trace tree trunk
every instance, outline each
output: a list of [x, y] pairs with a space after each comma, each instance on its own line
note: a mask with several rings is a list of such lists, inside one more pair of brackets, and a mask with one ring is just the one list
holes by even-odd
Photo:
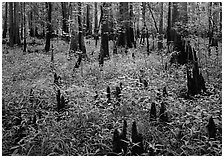
[[94, 20], [95, 25], [94, 26], [94, 33], [95, 43], [95, 47], [97, 47], [97, 43], [99, 35], [98, 37], [98, 29], [99, 31], [98, 26], [98, 13], [97, 6], [97, 2], [94, 2], [95, 14], [94, 12], [95, 16], [94, 14], [95, 17]]
[[172, 23], [171, 14], [171, 2], [169, 2], [168, 9], [168, 20], [167, 24], [168, 22], [167, 26], [168, 24], [167, 29], [167, 45], [169, 45], [171, 40], [171, 27]]
[[216, 32], [218, 32], [218, 27], [219, 21], [218, 23], [219, 15], [217, 10], [216, 10], [219, 6], [219, 2], [213, 2], [213, 5], [215, 9], [214, 10], [212, 14], [213, 16], [212, 15], [213, 19], [213, 23], [214, 21], [213, 28], [214, 32], [218, 33]]
[[179, 18], [178, 4], [180, 2], [173, 2], [173, 6], [172, 17], [172, 27], [174, 27], [176, 22], [178, 22]]
[[156, 21], [153, 13], [151, 8], [150, 4], [148, 4], [149, 8], [149, 10], [151, 14], [154, 24], [155, 28], [157, 33], [159, 33], [159, 29], [158, 29]]
[[[220, 15], [219, 28], [220, 28], [219, 31], [222, 32], [222, 10], [221, 8], [220, 14], [219, 17]], [[222, 8], [222, 2], [220, 2], [220, 7]], [[220, 35], [222, 36], [222, 34]], [[222, 39], [222, 37], [220, 38]]]
[[209, 2], [208, 9], [208, 18], [209, 22], [208, 20], [209, 26], [209, 44], [211, 44], [211, 40], [213, 35], [211, 34], [213, 34], [212, 27], [212, 2]]
[[21, 43], [19, 29], [19, 16], [18, 18], [19, 13], [18, 8], [19, 8], [18, 4], [19, 6], [19, 2], [14, 2], [14, 27], [15, 31], [14, 38], [14, 43], [20, 45]]
[[160, 17], [159, 32], [159, 37], [158, 48], [159, 50], [163, 48], [163, 2], [161, 2], [161, 10]]
[[62, 10], [62, 31], [66, 32], [64, 33], [69, 33], [68, 24], [68, 2], [61, 2]]
[[83, 54], [86, 54], [86, 50], [84, 40], [83, 31], [82, 20], [81, 16], [82, 18], [82, 11], [81, 10], [82, 6], [81, 2], [78, 2], [78, 19], [79, 33], [79, 50], [83, 52]]
[[52, 6], [51, 2], [46, 2], [47, 12], [47, 17], [48, 21], [47, 26], [47, 30], [46, 39], [45, 50], [47, 53], [50, 49], [50, 42], [52, 29], [51, 26], [52, 28], [51, 24], [51, 20]]
[[9, 2], [9, 46], [12, 47], [14, 46], [14, 28], [13, 17], [14, 19], [13, 12], [13, 2]]
[[94, 17], [94, 21], [95, 25], [94, 28], [94, 32], [95, 34], [99, 32], [97, 31], [98, 27], [98, 15], [97, 11], [98, 13], [97, 6], [97, 2], [94, 2], [95, 13], [93, 14], [95, 14]]
[[79, 32], [78, 36], [79, 50], [83, 52], [82, 53], [81, 55], [80, 53], [77, 61], [75, 65], [75, 68], [79, 68], [80, 65], [83, 57], [86, 57], [87, 59], [86, 49], [84, 39], [83, 32], [82, 21], [82, 17], [81, 19], [82, 15], [82, 11], [81, 9], [82, 5], [81, 2], [78, 2], [78, 20]]
[[30, 11], [29, 24], [30, 36], [33, 37], [34, 37], [34, 33], [33, 24], [33, 11], [32, 10]]
[[34, 3], [33, 12], [34, 10], [33, 14], [34, 12], [33, 17], [33, 25], [34, 33], [34, 37], [39, 37], [38, 29], [36, 21], [37, 21], [37, 17], [39, 13], [39, 12], [38, 8], [39, 10], [38, 4], [40, 3]]
[[91, 5], [87, 4], [87, 8], [86, 19], [86, 36], [91, 35], [92, 34], [92, 30], [90, 20], [90, 6]]
[[133, 23], [134, 19], [133, 6], [132, 2], [130, 2], [130, 26], [129, 24], [130, 28], [130, 40], [132, 44], [133, 42], [135, 49], [137, 46], [136, 45], [136, 41], [134, 31], [134, 24]]
[[23, 32], [24, 24], [24, 12], [23, 8], [24, 10], [23, 2], [20, 2], [20, 21], [21, 19], [20, 26], [20, 39], [23, 40], [24, 40], [23, 36], [24, 38], [24, 30]]
[[130, 26], [129, 19], [130, 19], [129, 15], [130, 15], [129, 13], [128, 2], [120, 2], [120, 17], [119, 21], [122, 27], [121, 28], [121, 33], [119, 35], [118, 42], [118, 46], [122, 46], [127, 48], [131, 48], [132, 47], [132, 43], [130, 37]]
[[183, 22], [183, 25], [186, 25], [188, 21], [188, 17], [187, 4], [189, 3], [185, 2], [180, 2], [181, 6], [181, 15], [179, 16], [183, 19], [179, 19]]
[[8, 15], [7, 11], [8, 13], [8, 4], [9, 3], [5, 2], [5, 14], [4, 23], [3, 34], [3, 38], [6, 38], [7, 32], [8, 26], [7, 28]]
[[109, 57], [109, 51], [108, 36], [108, 13], [109, 15], [108, 10], [109, 4], [107, 3], [103, 3], [102, 10], [103, 11], [102, 14], [101, 32], [101, 47], [100, 51], [101, 55], [100, 56], [104, 57], [102, 58], [106, 57]]
[[24, 45], [23, 52], [26, 52], [27, 45], [26, 38], [27, 33], [26, 32], [26, 16], [25, 7], [26, 3], [24, 1], [23, 3], [23, 17], [24, 15], [23, 19], [24, 25], [23, 23], [24, 27]]
[[140, 44], [143, 42], [144, 44], [145, 42], [145, 38], [147, 33], [146, 28], [145, 14], [146, 6], [146, 2], [142, 2], [142, 14], [143, 24], [143, 28], [141, 33]]

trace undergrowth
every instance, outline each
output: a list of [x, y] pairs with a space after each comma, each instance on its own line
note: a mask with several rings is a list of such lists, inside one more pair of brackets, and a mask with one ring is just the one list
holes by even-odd
[[[110, 59], [106, 60], [102, 71], [100, 71], [97, 59], [100, 47], [94, 48], [94, 41], [87, 45], [87, 50], [90, 61], [84, 61], [82, 69], [73, 69], [75, 62], [75, 56], [71, 56], [71, 60], [68, 60], [68, 44], [62, 41], [53, 41], [54, 49], [54, 70], [50, 61], [51, 57], [49, 53], [44, 52], [42, 47], [38, 47], [40, 51], [31, 53], [23, 53], [20, 47], [10, 48], [4, 46], [2, 58], [2, 96], [4, 100], [2, 114], [2, 155], [31, 155], [35, 156], [42, 155], [106, 155], [112, 151], [112, 136], [115, 128], [122, 128], [122, 121], [126, 118], [128, 125], [128, 136], [130, 139], [131, 127], [132, 121], [137, 121], [138, 130], [143, 134], [145, 151], [144, 155], [222, 155], [222, 130], [221, 75], [221, 66], [215, 62], [221, 63], [221, 51], [219, 54], [218, 59], [215, 53], [205, 62], [206, 51], [202, 51], [201, 64], [202, 69], [210, 95], [197, 95], [188, 100], [185, 99], [180, 96], [181, 91], [186, 89], [186, 75], [185, 66], [170, 66], [168, 71], [164, 71], [164, 66], [161, 61], [161, 52], [153, 51], [148, 57], [145, 48], [129, 49], [128, 56], [121, 53], [117, 55], [111, 55]], [[161, 101], [166, 101], [169, 118], [169, 123], [149, 122], [149, 113], [152, 101], [156, 103], [157, 112], [159, 110]], [[60, 88], [65, 97], [69, 101], [64, 112], [60, 113], [56, 112], [56, 88], [53, 82], [53, 71], [60, 75], [62, 79]], [[110, 86], [113, 92], [121, 81], [123, 85], [122, 94], [122, 99], [119, 104], [112, 94], [112, 103], [107, 103], [106, 92], [106, 87]], [[216, 140], [210, 140], [205, 127], [208, 122], [208, 118], [211, 114], [214, 118], [218, 131]], [[140, 68], [144, 73], [144, 75], [148, 82], [147, 88], [140, 84], [138, 79]], [[31, 118], [41, 112], [42, 117], [37, 119], [37, 128], [30, 124]], [[18, 125], [13, 124], [19, 110], [22, 114], [22, 122]], [[161, 97], [163, 86], [167, 86], [169, 96], [165, 98]], [[34, 96], [33, 101], [30, 101], [30, 89], [34, 89]], [[163, 53], [163, 63], [168, 61], [168, 56]], [[19, 131], [22, 127], [24, 136], [20, 139]], [[95, 91], [98, 91], [98, 98], [94, 99]], [[130, 55], [135, 52], [135, 59]], [[130, 151], [131, 145], [128, 146]], [[181, 138], [179, 135], [181, 130]]]

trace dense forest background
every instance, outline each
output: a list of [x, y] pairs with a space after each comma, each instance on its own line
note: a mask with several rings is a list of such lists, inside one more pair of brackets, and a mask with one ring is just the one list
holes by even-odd
[[216, 2], [2, 2], [2, 155], [84, 155], [149, 155], [222, 155], [222, 104], [221, 100], [222, 84], [222, 2]]

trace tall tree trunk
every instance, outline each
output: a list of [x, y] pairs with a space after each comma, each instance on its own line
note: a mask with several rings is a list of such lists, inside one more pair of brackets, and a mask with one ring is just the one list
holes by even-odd
[[26, 2], [23, 2], [23, 17], [24, 15], [23, 19], [24, 25], [23, 23], [24, 29], [24, 45], [23, 52], [26, 52], [27, 45], [26, 38], [27, 33], [26, 30], [26, 15], [25, 8]]
[[95, 9], [94, 15], [95, 13], [94, 18], [94, 25], [95, 23], [94, 28], [94, 33], [95, 43], [95, 47], [97, 47], [98, 35], [98, 13], [97, 6], [97, 2], [94, 2], [94, 11]]
[[52, 6], [51, 2], [46, 2], [47, 12], [47, 20], [48, 18], [47, 27], [46, 42], [45, 46], [45, 50], [47, 53], [50, 49], [50, 42], [52, 29], [51, 22], [52, 7]]
[[80, 51], [84, 52], [82, 53], [86, 55], [86, 50], [84, 40], [83, 31], [82, 20], [81, 16], [82, 18], [82, 12], [81, 7], [82, 9], [82, 3], [80, 2], [78, 2], [78, 19], [79, 33], [79, 47]]
[[[219, 31], [222, 32], [222, 10], [221, 8], [220, 15], [219, 28], [220, 28]], [[222, 2], [220, 2], [220, 6], [222, 9]], [[222, 35], [222, 34], [221, 33], [221, 35]], [[222, 37], [221, 38], [222, 40]]]
[[6, 38], [7, 32], [8, 26], [7, 28], [8, 15], [7, 11], [8, 13], [8, 2], [5, 2], [5, 14], [4, 23], [3, 34], [3, 38]]
[[109, 57], [109, 51], [108, 36], [108, 32], [107, 34], [108, 30], [108, 3], [104, 2], [102, 6], [101, 7], [101, 15], [102, 19], [101, 26], [101, 44], [99, 58], [99, 63], [100, 67], [103, 67], [104, 61], [104, 57]]
[[163, 33], [163, 2], [161, 2], [161, 10], [160, 17], [159, 32], [159, 37], [158, 48], [159, 50], [163, 48], [163, 35], [162, 37]]
[[168, 7], [168, 20], [167, 24], [168, 22], [167, 27], [167, 43], [169, 46], [171, 39], [171, 27], [172, 23], [171, 14], [171, 2], [169, 2]]
[[184, 25], [186, 25], [188, 21], [188, 15], [187, 6], [188, 2], [180, 2], [181, 6], [182, 13], [180, 17], [184, 17], [182, 18], [183, 24]]
[[219, 6], [219, 2], [213, 2], [214, 5], [213, 5], [215, 9], [214, 8], [213, 15], [213, 21], [214, 23], [213, 28], [214, 32], [218, 32], [218, 27], [219, 21], [218, 23], [219, 17], [219, 15], [217, 9]]
[[37, 21], [37, 17], [39, 13], [39, 8], [38, 4], [40, 3], [34, 3], [34, 7], [33, 8], [34, 12], [33, 17], [33, 23], [34, 35], [35, 37], [39, 37], [38, 28], [36, 21]]
[[149, 10], [150, 11], [154, 24], [155, 28], [157, 33], [159, 33], [159, 30], [157, 26], [157, 22], [156, 21], [153, 13], [151, 7], [149, 3], [148, 2]]
[[176, 22], [178, 22], [179, 18], [178, 4], [180, 2], [173, 2], [173, 6], [172, 17], [172, 27], [174, 27]]
[[141, 45], [142, 41], [144, 43], [145, 42], [145, 38], [147, 33], [146, 28], [145, 14], [146, 10], [145, 12], [146, 8], [146, 2], [142, 2], [142, 14], [143, 26], [141, 34], [140, 43]]
[[87, 8], [86, 19], [86, 35], [91, 35], [92, 34], [92, 30], [90, 20], [90, 6], [91, 5], [87, 4]]
[[20, 39], [23, 40], [24, 39], [23, 36], [24, 38], [23, 32], [24, 34], [23, 30], [24, 26], [23, 27], [24, 21], [24, 11], [23, 13], [24, 9], [23, 11], [24, 6], [23, 8], [23, 2], [20, 2], [20, 21], [21, 19], [20, 26]]
[[33, 20], [33, 11], [32, 10], [30, 11], [29, 24], [30, 36], [33, 37], [34, 37], [34, 33]]
[[69, 33], [68, 24], [68, 2], [61, 2], [62, 10], [62, 31], [66, 32], [64, 33]]
[[134, 24], [133, 23], [134, 19], [133, 6], [132, 2], [130, 2], [130, 21], [129, 19], [130, 23], [129, 25], [130, 27], [130, 41], [132, 45], [133, 43], [135, 48], [136, 48], [136, 44], [134, 30]]
[[130, 27], [129, 24], [128, 19], [129, 21], [129, 13], [128, 2], [120, 2], [120, 18], [119, 20], [122, 27], [121, 28], [121, 32], [118, 39], [118, 46], [128, 47], [132, 47], [131, 46], [130, 42], [131, 43], [129, 35], [130, 35], [129, 30], [130, 30], [129, 27]]
[[82, 9], [81, 11], [82, 6], [82, 3], [80, 2], [78, 2], [78, 22], [79, 32], [78, 36], [79, 50], [83, 52], [82, 53], [81, 55], [80, 53], [77, 61], [75, 65], [75, 68], [79, 68], [80, 65], [83, 57], [86, 57], [87, 58], [86, 50], [85, 45], [83, 33], [82, 18], [81, 19], [82, 15]]
[[19, 8], [19, 2], [14, 2], [14, 27], [15, 31], [14, 38], [14, 43], [20, 45], [21, 43], [20, 37], [19, 26], [19, 16], [18, 18], [19, 14], [19, 10], [18, 12]]
[[109, 57], [109, 51], [108, 36], [108, 13], [109, 15], [108, 10], [108, 8], [109, 4], [104, 2], [102, 8], [103, 13], [102, 14], [101, 32], [101, 52], [103, 55], [103, 57]]
[[13, 10], [13, 2], [9, 2], [9, 46], [12, 47], [14, 46], [14, 24], [13, 17], [14, 19]]
[[[212, 2], [209, 2], [208, 7], [208, 12], [209, 26], [209, 32], [208, 30], [209, 34], [209, 45], [213, 44], [212, 43], [213, 33], [213, 27], [212, 12]], [[209, 53], [210, 55], [210, 52]]]
[[97, 11], [98, 13], [97, 6], [97, 2], [94, 2], [94, 12], [95, 10], [94, 15], [95, 13], [94, 18], [94, 25], [95, 23], [94, 29], [94, 33], [95, 33], [99, 32], [97, 31], [98, 27], [98, 15]]

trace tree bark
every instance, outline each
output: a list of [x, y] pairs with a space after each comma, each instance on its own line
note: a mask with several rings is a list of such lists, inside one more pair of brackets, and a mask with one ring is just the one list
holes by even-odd
[[12, 47], [14, 46], [14, 28], [13, 17], [14, 19], [13, 12], [13, 2], [9, 2], [9, 46]]
[[147, 34], [146, 27], [145, 13], [146, 11], [145, 12], [146, 8], [146, 2], [142, 2], [142, 14], [143, 24], [143, 28], [141, 34], [140, 45], [143, 41], [144, 44], [146, 35]]
[[[213, 32], [213, 28], [212, 13], [212, 2], [209, 2], [208, 7], [208, 12], [209, 26], [208, 37], [209, 35], [209, 46], [212, 45]], [[210, 54], [210, 47], [209, 49], [209, 56]]]
[[169, 45], [171, 40], [171, 28], [172, 24], [171, 13], [171, 2], [169, 2], [168, 7], [168, 20], [167, 24], [168, 22], [167, 26], [168, 24], [167, 29], [167, 45]]
[[163, 33], [163, 2], [161, 2], [161, 7], [160, 5], [161, 9], [160, 17], [159, 32], [159, 37], [158, 48], [159, 50], [163, 48], [163, 35], [162, 37]]
[[7, 28], [8, 28], [7, 24], [8, 18], [8, 12], [7, 14], [8, 10], [8, 2], [5, 2], [5, 14], [4, 23], [3, 34], [3, 38], [6, 38], [7, 32]]
[[91, 5], [87, 4], [87, 8], [86, 19], [86, 34], [87, 36], [92, 34], [92, 29], [90, 21], [90, 6]]
[[[220, 27], [219, 31], [222, 32], [222, 10], [221, 8], [220, 15], [219, 14], [220, 18], [219, 23], [219, 29]], [[222, 8], [222, 2], [220, 2], [220, 7]], [[222, 34], [220, 35], [222, 36]], [[222, 39], [222, 37], [220, 38]]]
[[150, 4], [148, 4], [150, 13], [151, 13], [152, 18], [154, 22], [155, 30], [156, 28], [157, 33], [159, 33], [159, 30], [157, 26], [156, 19], [155, 21], [154, 15], [151, 8]]
[[180, 17], [184, 17], [181, 19], [180, 19], [183, 23], [183, 25], [186, 25], [188, 21], [188, 17], [187, 4], [189, 3], [185, 2], [180, 2], [181, 6], [181, 8], [182, 12], [180, 13], [182, 13]]
[[19, 2], [14, 2], [14, 30], [15, 28], [14, 32], [15, 30], [14, 39], [14, 44], [16, 44], [20, 45], [21, 43], [19, 29], [19, 16], [18, 18], [19, 13], [18, 8], [19, 10]]
[[64, 33], [69, 33], [68, 24], [68, 2], [61, 2], [62, 10], [62, 31], [66, 32]]
[[24, 1], [23, 3], [23, 17], [24, 15], [23, 19], [24, 25], [23, 23], [24, 27], [24, 45], [23, 52], [26, 52], [27, 45], [26, 38], [27, 33], [26, 32], [26, 16], [25, 7], [26, 3]]
[[83, 52], [82, 53], [81, 55], [80, 53], [77, 61], [75, 65], [75, 68], [79, 68], [80, 65], [83, 58], [84, 57], [86, 57], [87, 59], [86, 49], [84, 41], [83, 31], [82, 22], [82, 12], [81, 7], [82, 9], [82, 3], [80, 2], [78, 2], [78, 21], [79, 31], [78, 36], [79, 50]]
[[83, 54], [86, 54], [86, 50], [84, 40], [83, 31], [82, 20], [81, 16], [82, 18], [82, 13], [81, 9], [82, 5], [81, 2], [78, 2], [78, 19], [79, 33], [79, 50], [83, 52]]
[[45, 46], [45, 50], [47, 53], [50, 49], [50, 45], [51, 33], [52, 30], [51, 21], [52, 5], [51, 2], [46, 2], [47, 12], [47, 20], [48, 18], [47, 27], [46, 42]]
[[33, 25], [34, 33], [34, 37], [39, 37], [38, 29], [36, 21], [37, 21], [37, 17], [39, 13], [39, 12], [38, 8], [39, 10], [38, 4], [40, 3], [34, 3], [33, 12]]
[[101, 31], [101, 47], [100, 52], [104, 59], [104, 57], [109, 57], [109, 51], [108, 36], [108, 6], [109, 4], [104, 2], [102, 8], [102, 16]]
[[99, 31], [98, 26], [98, 13], [97, 6], [97, 2], [94, 2], [94, 6], [95, 10], [94, 15], [95, 13], [94, 17], [95, 15], [94, 20], [94, 25], [95, 23], [94, 28], [94, 33], [95, 43], [95, 47], [97, 47], [98, 35], [98, 29]]
[[20, 2], [20, 21], [21, 19], [20, 24], [20, 39], [23, 40], [24, 40], [23, 36], [24, 37], [23, 33], [24, 35], [23, 27], [24, 29], [24, 12], [23, 8], [24, 10], [23, 2]]
[[174, 27], [176, 22], [178, 22], [179, 15], [178, 6], [178, 2], [173, 2], [173, 6], [172, 15], [172, 27]]
[[127, 47], [125, 48], [130, 48], [132, 47], [133, 39], [131, 39], [130, 33], [131, 35], [130, 21], [129, 23], [130, 19], [130, 15], [129, 11], [128, 2], [120, 2], [120, 9], [119, 7], [120, 11], [120, 17], [119, 21], [122, 27], [121, 28], [121, 33], [119, 34], [118, 41], [118, 46]]
[[34, 33], [33, 24], [33, 12], [31, 9], [29, 19], [29, 24], [30, 36], [33, 37], [34, 37]]

